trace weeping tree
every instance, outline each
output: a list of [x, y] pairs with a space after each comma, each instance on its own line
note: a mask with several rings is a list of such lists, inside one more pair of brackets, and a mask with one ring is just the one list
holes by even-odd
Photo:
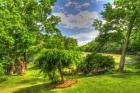
[[72, 66], [72, 65], [77, 63], [81, 60], [81, 56], [79, 52], [75, 51], [62, 50], [58, 49], [43, 49], [37, 56], [37, 61], [38, 65], [41, 69], [42, 72], [49, 77], [52, 81], [53, 82], [57, 82], [60, 76], [60, 80], [63, 84], [64, 80], [64, 75], [63, 70], [64, 68], [68, 68]]

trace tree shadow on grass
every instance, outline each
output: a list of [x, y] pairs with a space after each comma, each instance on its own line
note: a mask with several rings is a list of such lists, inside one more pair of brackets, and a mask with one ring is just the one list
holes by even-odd
[[12, 93], [52, 93], [56, 92], [54, 90], [53, 92], [54, 86], [53, 84], [50, 84], [46, 83], [48, 84], [43, 84], [35, 85], [33, 86], [20, 89]]
[[47, 81], [43, 78], [29, 78], [31, 79], [26, 79], [19, 82], [19, 83], [24, 84], [22, 83], [26, 84], [24, 83], [36, 84], [38, 82], [43, 82]]
[[129, 79], [130, 79], [130, 77], [136, 76], [140, 77], [140, 69], [139, 71], [133, 72], [129, 71], [122, 73], [120, 73], [116, 71], [108, 72], [100, 74], [96, 74], [86, 75], [87, 74], [80, 75], [76, 75], [72, 77], [75, 79], [79, 79], [83, 78], [94, 77], [95, 75], [95, 77], [99, 76], [97, 77], [107, 76], [115, 78]]
[[140, 71], [136, 71], [138, 72], [126, 72], [122, 73], [112, 74], [111, 77], [116, 78], [120, 78], [129, 79], [131, 77], [135, 76], [139, 76], [140, 78]]

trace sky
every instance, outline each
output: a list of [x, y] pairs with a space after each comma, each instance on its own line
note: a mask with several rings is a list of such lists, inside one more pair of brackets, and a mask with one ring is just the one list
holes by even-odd
[[74, 38], [78, 40], [78, 45], [80, 46], [85, 44], [95, 39], [98, 35], [98, 31], [96, 31], [92, 25], [95, 18], [96, 19], [101, 19], [102, 21], [102, 16], [100, 14], [103, 10], [103, 5], [107, 3], [113, 3], [113, 0], [57, 0], [57, 1], [54, 6], [53, 9], [52, 15], [59, 16], [61, 18], [61, 22], [57, 25], [58, 28], [62, 33], [65, 37], [66, 36]]

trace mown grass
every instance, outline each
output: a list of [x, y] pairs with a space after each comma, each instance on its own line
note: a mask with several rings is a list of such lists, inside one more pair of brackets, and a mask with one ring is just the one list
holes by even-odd
[[[7, 81], [1, 82], [0, 85], [0, 93], [140, 93], [139, 89], [140, 87], [140, 74], [139, 70], [132, 68], [130, 68], [126, 66], [126, 69], [131, 71], [126, 73], [121, 74], [115, 71], [103, 74], [104, 75], [95, 75], [89, 76], [85, 75], [77, 76], [79, 75], [69, 76], [65, 77], [68, 78], [73, 78], [78, 80], [78, 83], [71, 87], [63, 89], [56, 89], [51, 86], [48, 80], [44, 80], [44, 79], [40, 74], [40, 76], [38, 75], [39, 71], [38, 69], [30, 67], [27, 72], [25, 76], [11, 76], [7, 78]], [[111, 55], [115, 58], [116, 64], [116, 68], [118, 63], [120, 55], [112, 54], [102, 54], [105, 55]], [[127, 56], [127, 63], [133, 61], [135, 56]]]

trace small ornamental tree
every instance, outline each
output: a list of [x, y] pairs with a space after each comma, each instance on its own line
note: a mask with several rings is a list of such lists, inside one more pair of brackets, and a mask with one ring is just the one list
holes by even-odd
[[[66, 68], [70, 68], [68, 67], [72, 66], [72, 64], [79, 62], [81, 58], [81, 56], [79, 52], [75, 51], [62, 50], [58, 49], [45, 49], [41, 51], [42, 52], [38, 54], [37, 59], [38, 65], [41, 69], [41, 71], [47, 75], [48, 75], [48, 76], [53, 82], [57, 82], [59, 77], [61, 78], [61, 81], [63, 84], [64, 80], [64, 76], [63, 69]], [[59, 75], [59, 76], [57, 75], [58, 73]]]

